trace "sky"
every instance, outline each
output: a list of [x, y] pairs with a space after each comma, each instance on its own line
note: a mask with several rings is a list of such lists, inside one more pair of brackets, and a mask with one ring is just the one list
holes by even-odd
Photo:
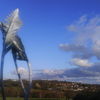
[[[96, 71], [97, 74], [97, 69], [98, 67], [93, 68], [95, 67], [93, 66], [99, 66], [99, 59], [100, 55], [99, 48], [100, 43], [99, 42], [99, 38], [100, 16], [100, 6], [99, 8], [100, 1], [98, 0], [0, 0], [1, 5], [0, 6], [0, 21], [4, 21], [7, 17], [13, 11], [17, 8], [19, 8], [20, 12], [20, 19], [22, 20], [23, 24], [23, 25], [19, 31], [18, 34], [21, 38], [25, 47], [25, 49], [33, 69], [33, 71], [38, 70], [43, 70], [42, 74], [43, 73], [47, 74], [48, 70], [52, 75], [52, 72], [55, 73], [55, 69], [59, 74], [59, 70], [64, 70], [64, 80], [65, 78], [65, 72], [67, 69], [67, 73], [71, 69], [70, 74], [74, 74], [72, 70], [74, 70], [75, 76], [78, 72], [76, 71], [84, 70], [86, 75], [82, 75], [84, 74], [80, 73], [77, 75], [82, 78], [79, 80], [83, 82], [84, 78], [87, 74], [85, 72], [88, 71], [92, 70], [94, 68]], [[14, 71], [15, 69], [11, 53], [10, 51], [6, 56], [5, 58], [4, 75], [5, 78], [14, 77], [10, 73]], [[1, 55], [2, 47], [2, 34], [0, 34], [0, 53]], [[19, 63], [19, 67], [23, 67], [26, 66], [23, 62]], [[71, 81], [74, 80], [76, 79], [71, 76]], [[98, 82], [98, 77], [97, 80]]]

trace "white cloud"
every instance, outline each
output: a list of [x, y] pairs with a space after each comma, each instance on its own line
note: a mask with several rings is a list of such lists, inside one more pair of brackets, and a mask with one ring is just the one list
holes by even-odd
[[100, 63], [96, 63], [94, 66], [85, 68], [86, 67], [78, 68], [69, 69], [65, 69], [55, 70], [57, 69], [53, 70], [47, 70], [49, 69], [44, 70], [41, 70], [39, 74], [38, 72], [34, 77], [33, 75], [33, 79], [49, 80], [53, 80], [66, 81], [80, 82], [85, 83], [91, 83], [98, 84], [96, 83], [100, 84], [100, 67], [99, 69]]
[[25, 75], [25, 77], [28, 73], [27, 69], [23, 68], [24, 67], [20, 67], [19, 66], [18, 71], [20, 75]]
[[[96, 57], [99, 61], [100, 57], [100, 16], [88, 17], [85, 15], [81, 17], [80, 16], [79, 20], [78, 20], [74, 22], [68, 26], [67, 25], [67, 29], [71, 32], [75, 34], [75, 39], [73, 39], [73, 44], [69, 43], [64, 44], [60, 44], [60, 48], [67, 52], [72, 52], [72, 56], [73, 58], [71, 59], [76, 58], [82, 59], [86, 59], [89, 60], [84, 62], [85, 64], [84, 66], [91, 66], [91, 63], [90, 65], [86, 64], [90, 62], [92, 57]], [[77, 64], [75, 63], [76, 65], [80, 66], [80, 63], [79, 60]], [[70, 36], [69, 38], [71, 38]]]
[[73, 51], [78, 52], [87, 52], [87, 48], [85, 46], [77, 44], [69, 44], [65, 43], [67, 44], [60, 44], [60, 48], [61, 48], [66, 51], [68, 51], [75, 52]]
[[[19, 67], [18, 70], [19, 75], [20, 74], [23, 79], [28, 79], [28, 70], [27, 69], [23, 67]], [[15, 75], [16, 77], [17, 75], [17, 71], [15, 69], [11, 74]]]
[[50, 70], [46, 69], [42, 71], [43, 74], [54, 75], [60, 74], [64, 73], [65, 70]]
[[99, 59], [100, 59], [100, 40], [96, 40], [95, 43], [92, 48], [95, 56]]
[[90, 62], [86, 59], [75, 58], [71, 60], [71, 63], [77, 66], [86, 67], [92, 67], [93, 65], [94, 64]]
[[84, 16], [80, 17], [80, 19], [76, 21], [72, 24], [68, 26], [67, 25], [67, 29], [75, 34], [76, 34], [76, 40], [77, 44], [81, 44], [86, 45], [86, 44], [90, 39], [91, 43], [94, 43], [91, 45], [95, 45], [96, 41], [100, 41], [99, 36], [100, 38], [100, 16], [96, 16], [91, 18], [88, 18], [87, 16]]
[[92, 57], [94, 55], [92, 50], [84, 45], [78, 44], [60, 44], [60, 48], [65, 51], [68, 52], [72, 52], [74, 57], [83, 58], [85, 59], [88, 58]]

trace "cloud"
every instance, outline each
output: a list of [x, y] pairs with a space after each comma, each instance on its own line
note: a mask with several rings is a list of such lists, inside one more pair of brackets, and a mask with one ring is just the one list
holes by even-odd
[[93, 66], [93, 63], [90, 62], [86, 59], [75, 58], [71, 60], [71, 63], [77, 66], [85, 67], [89, 67]]
[[53, 70], [49, 70], [47, 69], [46, 71], [46, 68], [44, 72], [44, 70], [39, 71], [41, 72], [34, 75], [36, 76], [33, 76], [33, 79], [48, 80], [52, 80], [67, 81], [80, 82], [84, 83], [99, 84], [100, 84], [100, 66], [99, 68], [100, 64], [100, 63], [97, 63], [91, 67], [85, 67], [79, 68], [67, 69]]
[[[84, 64], [82, 65], [87, 66], [92, 66], [93, 63], [92, 62], [90, 63], [90, 62], [93, 57], [97, 57], [96, 58], [98, 61], [100, 58], [100, 16], [89, 17], [85, 15], [83, 17], [82, 15], [79, 19], [68, 26], [67, 25], [67, 30], [68, 30], [74, 34], [75, 34], [75, 36], [72, 43], [60, 44], [60, 48], [65, 51], [68, 52], [72, 52], [72, 59], [74, 59], [74, 63], [72, 64], [74, 64], [81, 67], [81, 66], [84, 61]], [[89, 62], [90, 64], [88, 65]], [[80, 59], [82, 60], [79, 60]]]
[[100, 16], [98, 15], [99, 16], [90, 17], [90, 18], [84, 15], [85, 16], [82, 16], [79, 18], [80, 19], [74, 22], [68, 26], [67, 25], [67, 29], [77, 35], [75, 36], [78, 36], [77, 39], [79, 42], [78, 41], [79, 45], [81, 43], [87, 42], [89, 38], [91, 40], [93, 41], [91, 42], [96, 42], [94, 41], [99, 40], [99, 37], [97, 36], [100, 36]]
[[75, 44], [77, 45], [73, 44], [60, 44], [60, 46], [63, 50], [68, 51], [75, 52], [73, 51], [78, 52], [87, 52], [87, 48], [86, 47], [82, 45], [79, 45]]
[[91, 42], [89, 45], [92, 45], [90, 46], [94, 47], [96, 43], [99, 43], [99, 47], [100, 45], [100, 38], [99, 40], [100, 34], [100, 16], [96, 16], [91, 18], [89, 18], [86, 16], [81, 16], [79, 20], [75, 21], [76, 22], [72, 24], [68, 26], [67, 25], [67, 29], [75, 34], [76, 34], [76, 42], [77, 44], [81, 44], [86, 46], [87, 45], [88, 47], [88, 44], [86, 43]]
[[19, 67], [18, 70], [19, 74], [22, 75], [27, 75], [28, 73], [27, 69], [23, 68], [24, 67]]
[[65, 71], [63, 70], [52, 70], [44, 69], [46, 70], [42, 70], [42, 74], [43, 73], [50, 75], [56, 75], [61, 74]]
[[[27, 69], [23, 67], [19, 67], [18, 70], [19, 75], [20, 74], [23, 79], [28, 79], [28, 70]], [[17, 75], [17, 71], [15, 69], [11, 74], [15, 75], [16, 77]]]
[[92, 50], [84, 45], [82, 45], [75, 43], [77, 44], [60, 44], [59, 47], [63, 50], [67, 52], [72, 52], [73, 53], [73, 57], [83, 58], [86, 59], [92, 57], [94, 55]]

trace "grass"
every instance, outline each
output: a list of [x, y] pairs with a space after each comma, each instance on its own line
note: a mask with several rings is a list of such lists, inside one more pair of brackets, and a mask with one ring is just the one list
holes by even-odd
[[[30, 98], [30, 100], [66, 100], [62, 98], [63, 99], [53, 98]], [[18, 98], [12, 97], [8, 97], [7, 100], [23, 100], [23, 98]], [[0, 100], [2, 100], [1, 97]]]

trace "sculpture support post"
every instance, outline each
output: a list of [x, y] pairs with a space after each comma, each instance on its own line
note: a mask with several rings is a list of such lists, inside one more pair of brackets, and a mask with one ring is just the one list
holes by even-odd
[[26, 61], [27, 63], [29, 74], [28, 73], [29, 79], [29, 85], [27, 89], [27, 93], [26, 91], [27, 95], [26, 93], [26, 99], [24, 100], [28, 100], [29, 98], [30, 91], [32, 83], [31, 76], [31, 67], [28, 60]]
[[13, 55], [14, 62], [16, 69], [19, 80], [24, 93], [24, 100], [28, 100], [27, 94], [28, 95], [26, 90], [25, 89], [23, 82], [20, 75], [18, 71], [18, 67], [15, 56]]
[[29, 63], [29, 61], [27, 61], [27, 64], [29, 72], [29, 81], [28, 94], [28, 98], [29, 96], [32, 83], [31, 76], [32, 72], [31, 74], [31, 67]]
[[5, 52], [3, 48], [1, 58], [1, 64], [0, 68], [1, 66], [0, 71], [0, 78], [1, 90], [3, 100], [6, 100], [5, 93], [4, 94], [4, 89], [3, 78], [3, 74], [4, 64], [4, 60]]

